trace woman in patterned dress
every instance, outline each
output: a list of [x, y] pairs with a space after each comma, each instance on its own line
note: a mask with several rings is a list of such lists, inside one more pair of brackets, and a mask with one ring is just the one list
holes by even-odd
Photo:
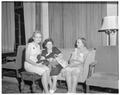
[[50, 88], [50, 93], [54, 93], [56, 90], [57, 77], [61, 71], [63, 67], [57, 62], [56, 57], [61, 57], [62, 55], [61, 51], [56, 47], [54, 45], [52, 39], [46, 39], [44, 42], [44, 46], [45, 50], [42, 51], [42, 56], [44, 56], [46, 60], [48, 60], [50, 63], [51, 70], [50, 71], [50, 82], [49, 80]]

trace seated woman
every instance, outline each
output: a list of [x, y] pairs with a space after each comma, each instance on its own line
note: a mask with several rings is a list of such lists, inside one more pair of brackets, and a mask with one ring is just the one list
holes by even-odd
[[42, 75], [42, 82], [45, 93], [46, 93], [50, 92], [48, 90], [48, 82], [49, 72], [49, 68], [47, 66], [43, 65], [40, 63], [39, 64], [35, 62], [39, 61], [37, 59], [37, 55], [41, 54], [41, 49], [39, 43], [40, 45], [41, 40], [41, 36], [42, 36], [39, 31], [35, 31], [37, 32], [34, 32], [32, 37], [33, 41], [27, 44], [26, 47], [26, 56], [24, 66], [26, 71], [35, 73], [39, 75]]
[[49, 82], [50, 86], [50, 93], [54, 93], [56, 90], [57, 77], [58, 75], [61, 71], [61, 70], [63, 67], [57, 62], [56, 57], [61, 57], [62, 56], [61, 52], [58, 48], [54, 47], [54, 43], [53, 43], [52, 39], [46, 39], [44, 42], [44, 46], [45, 50], [43, 50], [41, 56], [44, 56], [46, 60], [48, 60], [50, 63], [49, 67], [51, 68], [50, 75], [51, 77]]
[[70, 64], [65, 68], [66, 78], [68, 89], [68, 93], [76, 93], [76, 89], [78, 81], [79, 76], [80, 78], [80, 73], [82, 73], [83, 67], [84, 64], [83, 64], [86, 57], [89, 51], [88, 50], [86, 47], [85, 40], [84, 38], [81, 38], [77, 39], [75, 44], [75, 48], [74, 52], [72, 52], [70, 60]]

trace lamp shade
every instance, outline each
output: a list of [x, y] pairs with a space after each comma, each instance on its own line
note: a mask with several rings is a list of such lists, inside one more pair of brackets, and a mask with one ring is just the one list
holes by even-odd
[[103, 18], [103, 21], [102, 26], [100, 30], [113, 29], [118, 29], [118, 16], [107, 16]]

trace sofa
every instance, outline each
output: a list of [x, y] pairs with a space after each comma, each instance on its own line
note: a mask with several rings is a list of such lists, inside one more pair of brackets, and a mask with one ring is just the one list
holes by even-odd
[[100, 47], [96, 49], [95, 61], [96, 59], [97, 61], [97, 63], [95, 67], [95, 71], [92, 75], [92, 76], [86, 79], [87, 91], [88, 93], [90, 89], [90, 86], [95, 86], [105, 88], [116, 89], [118, 90], [119, 73], [118, 55], [118, 47], [116, 46], [106, 46], [104, 47]]
[[[19, 71], [19, 69], [23, 68], [24, 64], [25, 52], [24, 48], [25, 50], [25, 45], [22, 45], [17, 48], [19, 48], [17, 54], [16, 58], [16, 62], [12, 63], [9, 63], [2, 65], [2, 69], [6, 68], [10, 69], [14, 69], [18, 68], [17, 70], [18, 74], [17, 72], [19, 78], [21, 78], [21, 80], [22, 80], [24, 79], [23, 78], [28, 80], [32, 79], [30, 80], [34, 79], [33, 80], [37, 78], [37, 75], [35, 78], [32, 74], [32, 77], [31, 74], [27, 72], [25, 72], [25, 74], [22, 70], [22, 73], [20, 69]], [[84, 69], [82, 75], [80, 75], [81, 77], [79, 78], [79, 82], [85, 83], [83, 82], [85, 82], [87, 77], [88, 77], [89, 74], [90, 76], [89, 71], [89, 66], [90, 66], [94, 67], [95, 63], [94, 65], [95, 61], [94, 63], [95, 58], [94, 60], [95, 56], [95, 50], [90, 50], [90, 51], [86, 59]], [[59, 49], [61, 50], [63, 55], [63, 59], [67, 61], [68, 62], [72, 52], [73, 52], [74, 49]], [[59, 75], [58, 78], [58, 80], [65, 80], [65, 76], [63, 76], [64, 70], [64, 68]], [[21, 85], [20, 86], [20, 81], [18, 82], [20, 87], [22, 88], [22, 84], [23, 82], [24, 81], [21, 81]], [[24, 73], [24, 75], [22, 74]]]
[[[78, 82], [82, 83], [86, 83], [86, 92], [90, 92], [89, 91], [90, 86], [95, 86], [99, 87], [108, 88], [118, 89], [118, 80], [119, 76], [118, 59], [118, 47], [116, 46], [103, 46], [105, 47], [100, 47], [96, 48], [96, 52], [89, 54], [89, 55], [86, 60], [85, 65], [84, 71], [83, 71], [82, 75], [79, 76], [83, 76], [79, 78]], [[61, 50], [63, 54], [63, 58], [67, 61], [69, 60], [71, 52], [74, 50], [72, 49], [59, 49]], [[58, 80], [65, 80], [65, 77], [63, 76], [64, 70], [63, 70], [58, 77]]]
[[[91, 76], [91, 74], [93, 71], [96, 64], [95, 58], [95, 54], [96, 50], [92, 49], [88, 50], [90, 51], [87, 56], [84, 62], [84, 66], [83, 71], [80, 76], [78, 82], [81, 83], [85, 83], [87, 78]], [[63, 55], [63, 59], [67, 61], [68, 63], [71, 55], [71, 53], [75, 50], [73, 49], [60, 49]], [[58, 80], [64, 80], [65, 82], [65, 71], [63, 68], [62, 70], [58, 77]]]

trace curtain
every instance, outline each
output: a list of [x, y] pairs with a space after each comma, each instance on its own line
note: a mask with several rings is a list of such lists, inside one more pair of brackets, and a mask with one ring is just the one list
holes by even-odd
[[25, 2], [23, 3], [24, 9], [24, 17], [25, 29], [26, 43], [28, 42], [28, 41], [31, 37], [33, 33], [34, 31], [35, 33], [35, 22], [36, 24], [35, 20], [36, 22], [35, 16], [36, 14], [35, 9], [36, 11], [35, 7], [35, 3], [31, 2], [32, 3]]
[[62, 17], [63, 13], [62, 7], [63, 9], [63, 7], [61, 3], [49, 3], [48, 7], [49, 11], [48, 9], [49, 14], [48, 12], [49, 16], [49, 34], [50, 38], [52, 38], [56, 46], [61, 47], [62, 49], [64, 42], [64, 35], [63, 28], [64, 28], [63, 25], [64, 27], [63, 23], [64, 25], [63, 20], [63, 15]]
[[86, 2], [88, 3], [82, 2], [73, 3], [75, 2], [71, 3], [49, 3], [49, 20], [50, 36], [53, 40], [54, 41], [56, 46], [62, 48], [70, 48], [74, 47], [75, 40], [79, 37], [83, 37], [86, 38], [87, 42], [89, 48], [93, 47], [97, 47], [105, 45], [104, 44], [104, 39], [101, 32], [100, 34], [98, 31], [100, 29], [102, 20], [103, 17], [106, 16], [107, 12], [106, 9], [106, 3], [94, 2]]
[[95, 3], [91, 4], [87, 4], [87, 12], [86, 10], [87, 14], [86, 13], [87, 17], [86, 15], [87, 19], [87, 22], [86, 27], [87, 25], [86, 30], [87, 28], [86, 32], [87, 36], [86, 34], [87, 38], [88, 46], [91, 47], [96, 47], [96, 48], [100, 46], [104, 46], [105, 44], [103, 43], [107, 41], [104, 40], [106, 40], [102, 34], [103, 33], [98, 32], [98, 31], [101, 27], [102, 18], [107, 15], [107, 12], [106, 3]]
[[37, 2], [36, 5], [36, 30], [42, 31], [41, 30], [41, 5], [42, 3], [41, 2]]
[[14, 7], [14, 3], [10, 2], [2, 2], [2, 53], [5, 53], [14, 52], [15, 37], [15, 18]]

